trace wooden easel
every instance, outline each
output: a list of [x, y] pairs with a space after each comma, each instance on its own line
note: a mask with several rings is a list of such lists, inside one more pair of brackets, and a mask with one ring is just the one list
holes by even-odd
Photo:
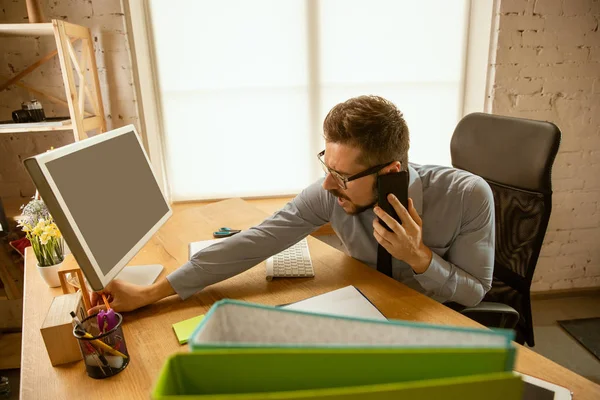
[[[62, 266], [58, 272], [60, 282], [63, 294], [67, 294], [72, 293], [77, 291], [75, 287], [68, 283], [66, 274], [70, 273], [75, 275], [79, 283], [79, 289], [81, 290], [84, 304], [87, 312], [91, 307], [90, 297], [85, 283], [85, 279], [81, 270], [75, 261], [72, 255], [66, 256]], [[75, 289], [72, 292], [71, 288]]]

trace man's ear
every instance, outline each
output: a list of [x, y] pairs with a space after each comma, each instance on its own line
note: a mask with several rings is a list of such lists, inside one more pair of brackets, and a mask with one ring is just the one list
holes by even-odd
[[401, 168], [401, 162], [399, 161], [395, 161], [389, 164], [381, 170], [380, 169], [379, 175], [385, 175], [391, 173], [396, 173], [400, 172]]

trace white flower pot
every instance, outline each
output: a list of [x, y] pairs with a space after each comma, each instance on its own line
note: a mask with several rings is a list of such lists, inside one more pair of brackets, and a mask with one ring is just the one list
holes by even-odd
[[41, 267], [37, 264], [38, 271], [43, 279], [50, 288], [59, 287], [60, 283], [58, 272], [62, 265], [62, 261], [61, 263], [57, 264], [51, 266]]

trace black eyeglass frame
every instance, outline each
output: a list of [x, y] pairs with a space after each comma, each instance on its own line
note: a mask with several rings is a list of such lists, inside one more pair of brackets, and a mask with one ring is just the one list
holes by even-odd
[[331, 169], [325, 164], [324, 159], [325, 149], [316, 155], [323, 167], [326, 172], [334, 176], [340, 187], [345, 190], [347, 189], [347, 183], [364, 177], [378, 172], [385, 167], [392, 162], [376, 165], [356, 174], [346, 177], [342, 175], [336, 171]]

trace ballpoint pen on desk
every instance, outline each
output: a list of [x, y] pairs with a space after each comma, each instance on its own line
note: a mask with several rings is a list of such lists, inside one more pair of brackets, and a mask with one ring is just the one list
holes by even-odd
[[241, 232], [241, 230], [233, 229], [226, 227], [222, 227], [218, 230], [220, 231], [213, 232], [213, 237], [216, 238], [222, 238], [229, 237]]

